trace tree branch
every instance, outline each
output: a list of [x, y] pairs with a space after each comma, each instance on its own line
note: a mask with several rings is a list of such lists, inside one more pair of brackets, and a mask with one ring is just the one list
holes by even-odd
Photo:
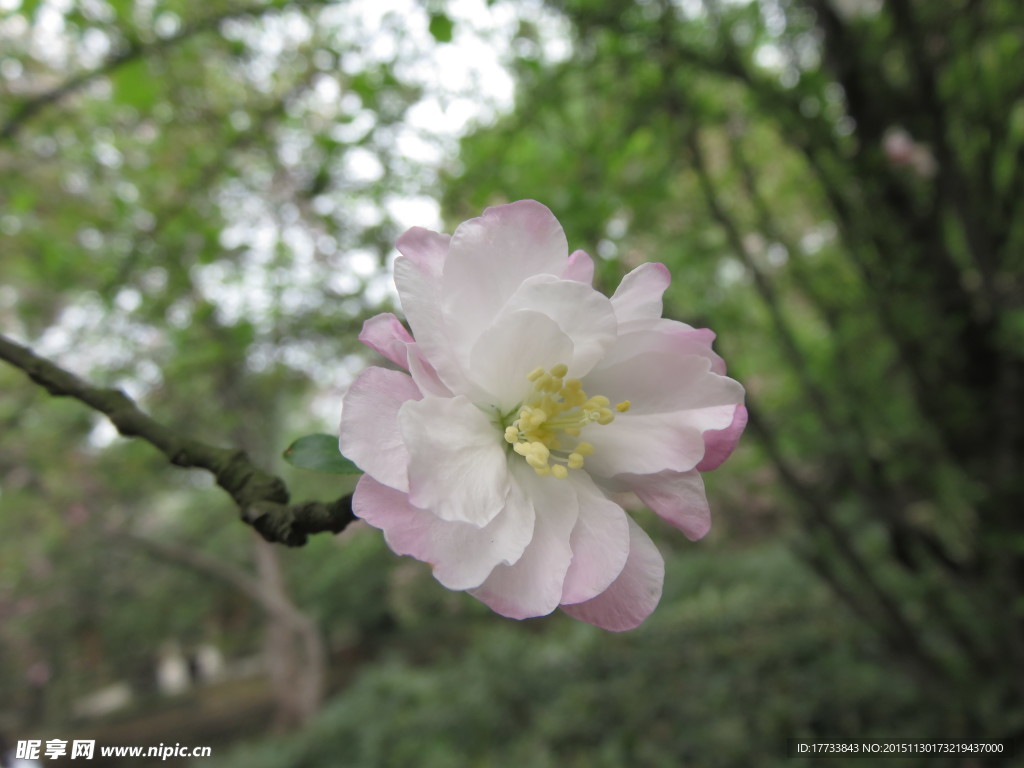
[[297, 546], [305, 544], [308, 535], [326, 531], [341, 532], [353, 519], [350, 494], [331, 502], [313, 501], [289, 505], [289, 494], [283, 479], [265, 472], [254, 464], [243, 451], [221, 448], [182, 436], [156, 421], [138, 407], [136, 403], [120, 390], [97, 388], [21, 345], [0, 334], [0, 358], [26, 373], [30, 379], [54, 396], [72, 398], [107, 416], [124, 437], [137, 437], [153, 445], [175, 466], [208, 470], [213, 475], [218, 485], [231, 495], [239, 508], [242, 520], [252, 526], [269, 542]]
[[[931, 653], [920, 643], [919, 634], [896, 600], [886, 590], [855, 546], [849, 533], [834, 519], [828, 503], [817, 490], [802, 481], [795, 470], [782, 454], [772, 431], [761, 418], [760, 412], [748, 396], [747, 405], [749, 427], [767, 453], [783, 484], [797, 502], [802, 519], [831, 542], [838, 561], [846, 563], [857, 589], [842, 588], [838, 593], [843, 599], [850, 599], [849, 607], [863, 617], [870, 618], [875, 629], [897, 647], [902, 648], [924, 672], [933, 671], [937, 664]], [[841, 584], [834, 561], [822, 560], [819, 555], [817, 561], [810, 560], [812, 567], [823, 567], [832, 575], [829, 580]], [[862, 600], [857, 593], [861, 590], [868, 595]], [[816, 549], [804, 550], [813, 554]]]
[[724, 232], [732, 249], [752, 278], [757, 292], [767, 310], [782, 353], [799, 381], [802, 388], [828, 430], [834, 433], [839, 432], [839, 426], [834, 418], [826, 397], [809, 373], [810, 368], [788, 322], [783, 314], [780, 301], [771, 282], [747, 251], [741, 231], [722, 204], [700, 145], [699, 129], [695, 128], [686, 131], [685, 140], [690, 159], [709, 212]]

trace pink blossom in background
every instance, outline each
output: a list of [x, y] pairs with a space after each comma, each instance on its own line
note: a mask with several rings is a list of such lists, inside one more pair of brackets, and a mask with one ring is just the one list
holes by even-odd
[[711, 350], [714, 333], [662, 318], [662, 296], [671, 279], [665, 265], [647, 263], [627, 274], [611, 299], [591, 288], [594, 264], [583, 250], [569, 254], [565, 233], [551, 212], [538, 202], [528, 200], [491, 208], [459, 226], [452, 237], [416, 227], [399, 237], [394, 278], [412, 334], [391, 314], [378, 315], [366, 322], [360, 339], [404, 371], [370, 367], [355, 380], [343, 401], [340, 450], [364, 471], [353, 497], [354, 513], [382, 531], [392, 550], [428, 562], [444, 587], [468, 591], [503, 616], [522, 618], [545, 615], [560, 607], [571, 616], [615, 632], [635, 628], [654, 610], [661, 596], [665, 564], [655, 545], [616, 500], [630, 499], [648, 507], [693, 540], [707, 534], [710, 516], [700, 472], [716, 468], [732, 451], [746, 422], [742, 386], [725, 375], [725, 363]]
[[882, 145], [886, 158], [896, 167], [908, 167], [922, 179], [931, 179], [937, 173], [938, 164], [930, 149], [925, 145], [917, 142], [906, 130], [900, 127], [889, 127], [882, 137]]

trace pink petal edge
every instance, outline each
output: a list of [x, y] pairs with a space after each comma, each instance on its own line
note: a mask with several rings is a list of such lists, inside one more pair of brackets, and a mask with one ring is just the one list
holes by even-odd
[[449, 249], [451, 236], [421, 227], [412, 227], [400, 236], [396, 242], [396, 246], [400, 253], [409, 259], [435, 279], [440, 277]]
[[631, 517], [627, 517], [630, 531], [630, 549], [629, 558], [619, 576], [608, 589], [593, 599], [579, 604], [561, 606], [562, 610], [572, 617], [610, 631], [619, 632], [637, 628], [653, 611], [661, 599], [664, 577], [664, 559], [650, 538]]
[[688, 472], [663, 472], [651, 475], [622, 475], [616, 478], [629, 486], [642, 503], [656, 513], [660, 518], [681, 531], [691, 540], [699, 540], [709, 532], [711, 527], [711, 517], [703, 482], [699, 472], [692, 470]]
[[576, 250], [570, 255], [568, 263], [561, 275], [562, 278], [592, 285], [595, 272], [595, 266], [592, 258], [584, 250]]
[[709, 471], [717, 468], [729, 457], [735, 448], [748, 420], [747, 410], [743, 404], [737, 404], [732, 423], [724, 429], [704, 432], [705, 452], [704, 458], [697, 464], [696, 469], [700, 471]]
[[390, 313], [383, 313], [367, 319], [364, 323], [358, 338], [361, 343], [374, 350], [393, 363], [407, 370], [409, 369], [407, 345], [414, 343], [413, 338], [394, 314]]

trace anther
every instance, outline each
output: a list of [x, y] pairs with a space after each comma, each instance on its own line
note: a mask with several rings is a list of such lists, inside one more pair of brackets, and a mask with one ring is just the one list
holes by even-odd
[[622, 413], [630, 409], [630, 401], [625, 400], [616, 404], [613, 412], [610, 399], [602, 395], [588, 397], [579, 378], [565, 379], [569, 369], [566, 364], [558, 364], [547, 370], [539, 366], [526, 377], [533, 383], [532, 391], [520, 408], [516, 419], [504, 429], [504, 440], [542, 477], [550, 475], [560, 479], [568, 478], [569, 470], [583, 468], [585, 457], [594, 453], [594, 447], [591, 443], [579, 442], [573, 447], [583, 428], [594, 422], [605, 425], [613, 421], [617, 412]]
[[541, 459], [535, 454], [531, 453], [525, 457], [528, 464], [535, 469], [547, 469], [548, 465], [546, 461]]

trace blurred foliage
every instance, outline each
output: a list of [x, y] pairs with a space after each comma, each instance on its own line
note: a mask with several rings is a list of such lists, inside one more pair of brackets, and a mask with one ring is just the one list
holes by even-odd
[[[306, 730], [292, 737], [241, 748], [213, 761], [218, 768], [324, 767], [389, 768], [416, 764], [426, 768], [542, 766], [715, 766], [787, 766], [786, 739], [831, 733], [850, 733], [880, 738], [929, 730], [932, 715], [917, 706], [919, 692], [908, 677], [886, 673], [877, 661], [882, 649], [781, 546], [759, 546], [754, 549], [690, 551], [669, 557], [667, 594], [655, 615], [639, 630], [616, 637], [558, 616], [538, 623], [539, 627], [449, 617], [461, 627], [458, 645], [432, 645], [428, 657], [410, 663], [407, 650], [399, 649], [364, 671]], [[909, 765], [946, 764], [924, 759], [899, 763]], [[407, 631], [403, 645], [413, 646], [415, 636]]]

